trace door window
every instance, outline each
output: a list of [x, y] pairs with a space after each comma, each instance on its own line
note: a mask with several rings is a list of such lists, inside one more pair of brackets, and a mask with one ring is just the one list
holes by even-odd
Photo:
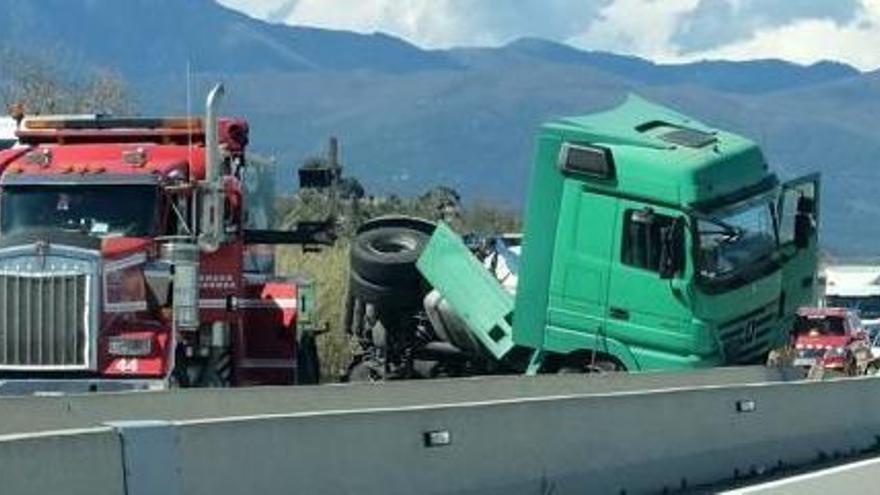
[[[817, 194], [815, 182], [810, 181], [796, 184], [784, 188], [779, 208], [779, 234], [780, 244], [784, 245], [792, 243], [795, 237], [795, 227], [798, 215], [799, 207], [803, 209], [808, 204], [812, 206], [811, 210], [816, 211], [816, 204]], [[815, 213], [811, 215], [810, 221], [815, 229], [817, 221]]]
[[663, 233], [672, 227], [674, 222], [673, 217], [655, 213], [651, 208], [636, 210], [626, 210], [623, 234], [622, 262], [627, 265], [651, 271], [659, 272], [663, 245]]

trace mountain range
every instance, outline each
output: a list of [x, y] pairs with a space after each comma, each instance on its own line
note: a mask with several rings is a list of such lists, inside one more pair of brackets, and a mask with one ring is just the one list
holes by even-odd
[[251, 18], [207, 0], [0, 0], [0, 45], [21, 52], [48, 53], [67, 66], [109, 68], [127, 79], [143, 113], [181, 113], [200, 110], [195, 103], [187, 104], [187, 73], [192, 80], [191, 95], [203, 95], [213, 80], [225, 80], [229, 94], [228, 111], [250, 118], [253, 148], [279, 158], [281, 186], [292, 189], [295, 165], [308, 155], [318, 153], [329, 135], [340, 136], [346, 167], [375, 192], [416, 193], [438, 184], [453, 186], [467, 199], [519, 207], [524, 203], [535, 130], [541, 122], [557, 116], [581, 114], [613, 106], [631, 92], [681, 110], [708, 123], [750, 136], [762, 145], [771, 164], [785, 178], [812, 171], [823, 172], [823, 245], [838, 256], [872, 256], [880, 250], [880, 205], [875, 190], [880, 183], [880, 125], [880, 71], [862, 72], [841, 63], [825, 62], [804, 66], [777, 60], [709, 61], [681, 64], [660, 64], [636, 57], [582, 50], [540, 39], [521, 39], [497, 48], [459, 48], [429, 51], [383, 33], [363, 34], [269, 23]]

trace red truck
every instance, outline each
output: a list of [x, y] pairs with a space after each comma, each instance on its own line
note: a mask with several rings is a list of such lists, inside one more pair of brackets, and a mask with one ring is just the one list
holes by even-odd
[[264, 194], [251, 194], [248, 181], [260, 175], [259, 165], [245, 153], [249, 138], [248, 123], [242, 119], [217, 117], [217, 109], [225, 91], [220, 84], [209, 94], [205, 118], [116, 118], [100, 116], [54, 116], [26, 118], [20, 124], [17, 147], [0, 152], [0, 391], [85, 391], [199, 386], [316, 383], [318, 366], [311, 320], [314, 291], [311, 280], [274, 275], [271, 244], [326, 244], [333, 241], [326, 223], [313, 222], [287, 232], [248, 228], [254, 204], [273, 201]]
[[845, 308], [807, 307], [798, 309], [795, 325], [792, 336], [794, 348], [796, 353], [794, 362], [796, 366], [809, 367], [818, 366], [825, 369], [840, 371], [849, 374], [861, 374], [862, 363], [871, 360], [867, 334], [854, 311]]

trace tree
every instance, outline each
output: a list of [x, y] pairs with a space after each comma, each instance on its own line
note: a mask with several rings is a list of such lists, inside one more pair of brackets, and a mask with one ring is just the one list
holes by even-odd
[[354, 200], [359, 200], [364, 198], [365, 194], [365, 189], [357, 179], [353, 177], [343, 177], [340, 181], [338, 186], [339, 190], [339, 195], [341, 199]]
[[76, 113], [128, 115], [134, 112], [135, 107], [127, 86], [123, 79], [109, 70], [101, 69], [87, 70], [78, 75], [65, 70], [50, 56], [38, 56], [26, 55], [9, 49], [0, 52], [0, 74], [4, 74], [0, 81], [0, 97], [7, 108], [17, 104], [23, 105], [25, 112], [30, 115], [68, 113]]
[[116, 74], [106, 70], [97, 70], [82, 89], [75, 103], [78, 112], [123, 115], [134, 113], [134, 104], [125, 82]]

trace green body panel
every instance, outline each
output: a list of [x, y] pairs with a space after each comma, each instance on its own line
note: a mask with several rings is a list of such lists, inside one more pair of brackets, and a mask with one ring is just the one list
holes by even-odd
[[[621, 259], [622, 227], [625, 212], [642, 208], [645, 204], [627, 200], [621, 200], [612, 249], [615, 254], [610, 264], [609, 307], [627, 311], [628, 319], [608, 318], [607, 336], [643, 349], [653, 349], [664, 355], [686, 356], [691, 355], [710, 355], [714, 348], [714, 340], [702, 332], [694, 333], [690, 323], [692, 315], [688, 302], [680, 292], [670, 289], [671, 281], [659, 279], [657, 273], [624, 264]], [[658, 206], [653, 207], [657, 213], [674, 216], [680, 213]], [[641, 370], [643, 363], [637, 360]], [[685, 271], [685, 280], [690, 272]], [[682, 358], [686, 362], [692, 359]]]
[[[740, 287], [719, 293], [705, 293], [696, 281], [694, 261], [694, 238], [686, 236], [687, 266], [672, 280], [661, 280], [657, 273], [626, 265], [621, 260], [623, 222], [627, 211], [650, 207], [656, 212], [674, 217], [686, 214], [690, 210], [734, 197], [739, 201], [763, 194], [773, 194], [775, 181], [758, 146], [743, 137], [709, 127], [686, 116], [632, 96], [623, 105], [608, 112], [582, 117], [561, 119], [541, 127], [525, 218], [525, 231], [514, 322], [514, 341], [518, 344], [543, 350], [546, 354], [596, 350], [612, 355], [629, 370], [705, 367], [735, 361], [734, 357], [768, 349], [784, 337], [796, 306], [811, 302], [811, 296], [792, 287], [815, 273], [815, 247], [790, 255], [780, 267]], [[612, 153], [616, 169], [613, 180], [592, 180], [564, 175], [558, 165], [562, 143], [605, 147]], [[678, 126], [709, 133], [716, 138], [712, 145], [699, 148], [672, 145], [658, 136]], [[790, 295], [782, 313], [778, 306], [784, 292]], [[627, 318], [613, 317], [622, 312]]]
[[[531, 349], [536, 357], [597, 351], [612, 357], [629, 370], [641, 370], [706, 367], [760, 360], [775, 344], [783, 342], [797, 307], [814, 302], [817, 243], [815, 235], [809, 248], [796, 249], [791, 243], [781, 245], [745, 279], [721, 288], [704, 281], [697, 267], [696, 218], [754, 203], [768, 206], [785, 193], [771, 173], [758, 146], [741, 136], [710, 128], [676, 112], [631, 96], [621, 107], [600, 114], [558, 120], [541, 127], [530, 184], [511, 338], [502, 348], [495, 346], [487, 332], [508, 319], [509, 300], [499, 296], [503, 290], [465, 249], [444, 226], [439, 229], [418, 266], [430, 281], [462, 314], [497, 359], [515, 345]], [[647, 208], [665, 217], [680, 219], [685, 226], [684, 265], [671, 279], [664, 279], [656, 272], [623, 263], [624, 226], [628, 214]], [[565, 173], [559, 167], [564, 143], [604, 149], [613, 157], [614, 176], [602, 179]], [[679, 128], [698, 130], [714, 137], [708, 146], [673, 145], [658, 136]]]
[[[615, 180], [609, 182], [595, 181], [590, 187], [612, 194], [627, 194], [649, 199], [653, 202], [675, 205], [689, 205], [713, 200], [759, 182], [768, 177], [768, 169], [762, 153], [755, 143], [738, 135], [709, 127], [695, 120], [671, 110], [648, 102], [635, 96], [630, 96], [624, 104], [610, 111], [587, 116], [562, 119], [543, 125], [542, 132], [570, 142], [604, 146], [612, 150], [615, 161], [619, 164]], [[717, 140], [716, 144], [696, 149], [674, 145], [657, 137], [678, 126], [714, 134]], [[556, 155], [551, 160], [535, 163], [539, 167], [556, 167]], [[651, 129], [641, 131], [636, 128], [653, 125]]]
[[566, 181], [563, 188], [562, 203], [567, 206], [560, 211], [556, 232], [556, 238], [552, 258], [554, 262], [551, 268], [547, 317], [547, 326], [591, 334], [596, 333], [600, 334], [606, 331], [605, 323], [608, 308], [609, 264], [612, 259], [612, 248], [619, 200], [613, 197], [586, 192], [574, 181]]
[[441, 223], [435, 230], [429, 242], [417, 262], [417, 268], [436, 290], [444, 297], [493, 357], [500, 360], [513, 348], [512, 333], [510, 321], [513, 310], [513, 299], [468, 250], [458, 235]]
[[[522, 346], [535, 349], [543, 349], [544, 343], [552, 263], [556, 239], [555, 233], [561, 205], [563, 178], [555, 167], [535, 166], [531, 172], [524, 222], [525, 230], [523, 239], [516, 299], [516, 312], [514, 317], [515, 341]], [[563, 137], [554, 133], [542, 132], [538, 137], [535, 164], [556, 163]]]

